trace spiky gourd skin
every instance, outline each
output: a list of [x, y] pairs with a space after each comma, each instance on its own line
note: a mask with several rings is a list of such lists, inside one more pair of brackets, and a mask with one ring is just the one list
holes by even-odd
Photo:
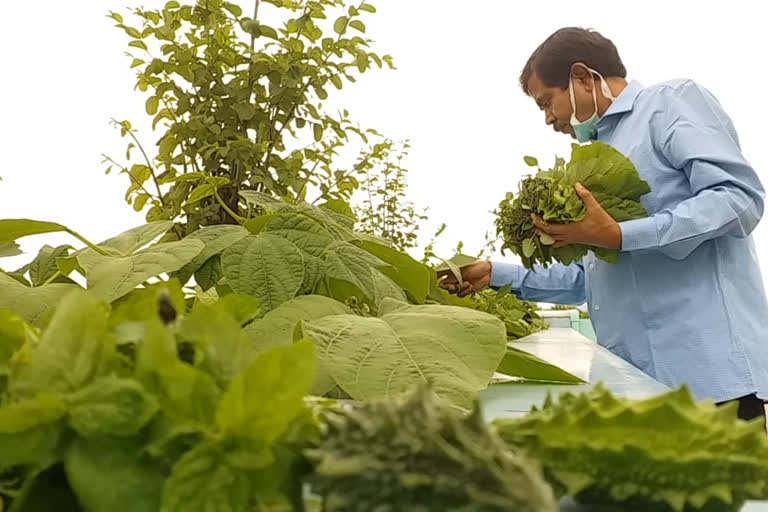
[[443, 512], [447, 511], [482, 512], [555, 512], [557, 508], [552, 490], [545, 481], [538, 466], [504, 445], [483, 420], [478, 407], [471, 415], [462, 415], [440, 402], [430, 390], [422, 388], [407, 398], [359, 405], [351, 408], [326, 412], [327, 432], [317, 447], [309, 451], [308, 456], [316, 465], [311, 489], [325, 498], [323, 510], [327, 512]]
[[640, 401], [620, 400], [599, 384], [593, 391], [578, 395], [564, 393], [556, 402], [549, 397], [541, 409], [535, 409], [524, 418], [498, 420], [493, 423], [502, 438], [509, 446], [523, 450], [541, 461], [547, 476], [558, 492], [567, 493], [582, 503], [619, 506], [610, 510], [654, 512], [709, 511], [738, 511], [746, 500], [768, 498], [768, 439], [762, 422], [747, 422], [737, 419], [736, 404], [719, 407], [708, 401], [697, 403], [687, 387]]

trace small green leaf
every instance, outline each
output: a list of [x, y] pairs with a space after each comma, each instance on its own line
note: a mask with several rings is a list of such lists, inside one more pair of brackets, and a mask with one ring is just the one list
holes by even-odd
[[272, 27], [261, 24], [260, 23], [259, 27], [261, 35], [273, 39], [278, 40], [279, 38], [277, 31]]
[[239, 6], [235, 4], [228, 2], [223, 2], [222, 4], [223, 8], [230, 12], [231, 13], [236, 17], [238, 17], [242, 16], [242, 8]]
[[250, 493], [248, 474], [243, 470], [235, 468], [228, 463], [225, 456], [217, 446], [211, 443], [201, 443], [182, 456], [175, 465], [163, 488], [161, 512], [239, 512], [247, 510]]
[[205, 198], [212, 196], [214, 192], [215, 188], [212, 184], [208, 183], [204, 183], [199, 185], [194, 189], [193, 189], [188, 198], [186, 204], [192, 204], [197, 202]]
[[141, 40], [135, 40], [130, 42], [129, 42], [128, 46], [134, 47], [145, 50], [149, 50], [145, 42]]
[[363, 33], [365, 33], [366, 29], [365, 25], [362, 21], [358, 20], [353, 20], [349, 22], [349, 26]]
[[257, 356], [248, 369], [235, 379], [222, 397], [216, 415], [216, 423], [225, 434], [234, 437], [248, 438], [270, 444], [285, 432], [304, 407], [303, 397], [308, 394], [314, 378], [315, 354], [314, 344], [309, 341], [303, 341], [292, 345], [274, 348]]
[[546, 233], [541, 233], [540, 236], [541, 243], [544, 245], [552, 245], [556, 242], [555, 241], [551, 236]]
[[370, 13], [376, 13], [376, 9], [373, 5], [366, 3], [359, 5], [359, 9]]
[[347, 16], [341, 16], [335, 21], [334, 26], [334, 30], [337, 34], [342, 35], [346, 32], [347, 27], [349, 20]]
[[524, 159], [525, 163], [529, 166], [534, 167], [538, 166], [538, 160], [534, 157], [529, 156], [525, 156]]
[[159, 98], [156, 96], [150, 96], [147, 100], [145, 106], [146, 112], [150, 115], [154, 115], [157, 113], [159, 106]]
[[82, 436], [87, 438], [102, 436], [129, 437], [138, 433], [152, 418], [158, 410], [157, 402], [141, 385], [138, 381], [132, 379], [118, 378], [113, 376], [98, 379], [69, 397], [72, 403], [69, 419], [70, 425]]
[[534, 254], [536, 250], [536, 245], [535, 241], [531, 238], [526, 238], [523, 242], [522, 246], [523, 250], [523, 253], [526, 258], [530, 258]]
[[337, 89], [342, 89], [343, 85], [341, 79], [338, 75], [331, 75], [329, 79], [332, 83]]
[[[164, 9], [169, 10], [178, 9], [180, 6], [179, 2], [174, 0], [173, 0], [166, 2]], [[240, 15], [235, 15], [238, 16]]]
[[322, 139], [324, 131], [323, 127], [321, 124], [317, 123], [313, 123], [313, 132], [315, 141], [318, 142]]

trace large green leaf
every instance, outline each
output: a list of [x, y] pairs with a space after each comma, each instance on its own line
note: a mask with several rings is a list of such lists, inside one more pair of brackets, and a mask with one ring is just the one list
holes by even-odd
[[55, 232], [68, 231], [67, 227], [57, 223], [25, 219], [2, 219], [0, 222], [0, 247], [23, 237], [38, 234]]
[[351, 310], [341, 302], [327, 297], [316, 295], [305, 295], [296, 297], [282, 304], [266, 314], [263, 318], [253, 322], [244, 328], [244, 332], [248, 335], [257, 350], [262, 351], [278, 346], [286, 346], [293, 343], [294, 330], [299, 322], [305, 320], [313, 320], [332, 315], [352, 314]]
[[137, 439], [116, 440], [103, 438], [89, 440], [76, 438], [66, 454], [64, 463], [68, 480], [85, 510], [91, 512], [119, 511], [124, 512], [155, 512], [159, 510], [163, 482], [166, 477], [166, 470], [163, 464], [148, 458], [143, 452], [141, 441]]
[[71, 405], [69, 424], [83, 437], [113, 436], [118, 437], [128, 437], [136, 435], [152, 418], [158, 410], [157, 401], [141, 385], [137, 380], [111, 376], [97, 379], [70, 397]]
[[194, 258], [203, 249], [204, 245], [202, 241], [194, 239], [186, 239], [176, 242], [159, 243], [127, 256], [117, 257], [104, 256], [94, 252], [78, 256], [78, 260], [86, 273], [89, 291], [109, 302], [113, 301], [123, 296], [148, 279], [164, 273], [170, 273], [179, 269]]
[[393, 281], [409, 294], [416, 303], [423, 304], [430, 290], [432, 278], [429, 268], [402, 252], [390, 247], [366, 241], [355, 241], [354, 244], [372, 254], [391, 266], [379, 268], [381, 272]]
[[30, 288], [25, 286], [6, 274], [0, 272], [0, 308], [16, 312], [26, 321], [38, 327], [42, 325], [62, 298], [73, 290], [79, 289], [78, 285], [62, 284], [50, 284], [42, 287]]
[[103, 371], [114, 355], [114, 343], [110, 336], [107, 305], [81, 289], [68, 294], [61, 302], [37, 345], [25, 348], [24, 356], [14, 360], [9, 381], [9, 390], [13, 396], [32, 396], [39, 392], [55, 392], [68, 393], [76, 391], [88, 384]]
[[303, 397], [308, 394], [314, 378], [315, 358], [315, 347], [310, 341], [302, 341], [289, 346], [274, 348], [257, 356], [248, 369], [234, 380], [222, 397], [216, 413], [216, 423], [225, 434], [239, 438], [248, 438], [265, 443], [270, 444], [285, 432], [299, 413], [304, 409]]
[[299, 290], [304, 279], [304, 261], [300, 250], [292, 242], [275, 235], [264, 234], [260, 235], [248, 235], [228, 248], [222, 255], [222, 267], [227, 283], [234, 292], [255, 296], [259, 299], [265, 311], [271, 310], [294, 297]]
[[[221, 449], [212, 443], [202, 443], [190, 450], [176, 463], [170, 476], [163, 487], [161, 512], [241, 512], [247, 510], [250, 494], [248, 474], [244, 471], [230, 465]], [[152, 511], [157, 512], [157, 508]]]
[[[97, 244], [111, 254], [119, 256], [124, 256], [132, 254], [167, 232], [173, 227], [173, 221], [154, 221], [126, 231], [116, 236]], [[86, 248], [86, 252], [92, 250]]]
[[326, 265], [326, 273], [328, 277], [349, 282], [361, 290], [371, 300], [376, 301], [377, 291], [373, 270], [389, 266], [388, 264], [370, 253], [347, 242], [336, 241], [328, 247], [323, 255]]
[[530, 381], [541, 381], [553, 383], [585, 383], [585, 381], [558, 367], [522, 350], [511, 347], [507, 347], [507, 351], [497, 369], [499, 373], [515, 377], [520, 377]]
[[322, 368], [326, 369], [337, 383], [354, 399], [367, 400], [399, 394], [419, 382], [429, 381], [437, 393], [461, 405], [469, 405], [475, 394], [487, 386], [505, 352], [506, 331], [503, 323], [494, 316], [465, 308], [433, 305], [413, 306], [385, 299], [380, 318], [366, 318], [350, 315], [331, 316], [305, 323], [304, 332], [319, 345], [318, 357]]
[[205, 244], [203, 249], [190, 261], [173, 275], [178, 278], [182, 284], [186, 283], [192, 276], [196, 272], [212, 257], [220, 253], [244, 237], [248, 234], [248, 230], [241, 226], [231, 225], [215, 225], [201, 228], [190, 235], [185, 239], [196, 239], [200, 240]]
[[325, 250], [330, 244], [334, 242], [334, 237], [320, 223], [305, 215], [299, 214], [285, 214], [275, 216], [265, 227], [266, 232], [282, 237], [290, 241], [300, 249], [310, 255], [318, 257], [322, 255]]

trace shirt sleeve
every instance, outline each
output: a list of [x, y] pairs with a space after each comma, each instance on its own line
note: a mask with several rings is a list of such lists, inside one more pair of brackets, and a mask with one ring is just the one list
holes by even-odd
[[682, 201], [674, 207], [662, 210], [649, 217], [620, 223], [623, 251], [656, 249], [675, 259], [684, 259], [703, 242], [725, 235], [745, 238], [753, 231], [763, 214], [765, 191], [755, 171], [742, 154], [736, 133], [730, 119], [715, 98], [696, 83], [690, 81], [677, 88], [670, 88], [663, 93], [668, 95], [664, 113], [659, 120], [657, 148], [670, 165], [685, 173], [689, 181], [691, 197]]
[[561, 265], [557, 264], [545, 268], [537, 265], [532, 269], [527, 269], [520, 265], [497, 262], [493, 262], [490, 287], [496, 290], [511, 283], [512, 290], [519, 298], [532, 301], [578, 305], [583, 304], [586, 300], [584, 269], [582, 264]]

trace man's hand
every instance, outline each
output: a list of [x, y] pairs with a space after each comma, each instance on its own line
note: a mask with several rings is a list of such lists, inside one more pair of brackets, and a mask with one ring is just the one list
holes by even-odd
[[450, 272], [441, 272], [441, 276], [446, 275], [447, 277], [440, 282], [440, 286], [452, 293], [458, 293], [459, 296], [463, 297], [475, 291], [479, 291], [486, 287], [490, 284], [492, 269], [492, 265], [490, 261], [480, 261], [471, 264], [461, 269], [463, 283], [460, 290], [455, 276]]
[[618, 223], [603, 209], [591, 193], [578, 182], [575, 187], [577, 193], [585, 203], [586, 215], [582, 221], [569, 224], [548, 224], [534, 215], [532, 215], [534, 223], [539, 231], [547, 234], [555, 240], [553, 247], [561, 247], [573, 244], [582, 244], [611, 249], [620, 249], [622, 241], [621, 230]]

